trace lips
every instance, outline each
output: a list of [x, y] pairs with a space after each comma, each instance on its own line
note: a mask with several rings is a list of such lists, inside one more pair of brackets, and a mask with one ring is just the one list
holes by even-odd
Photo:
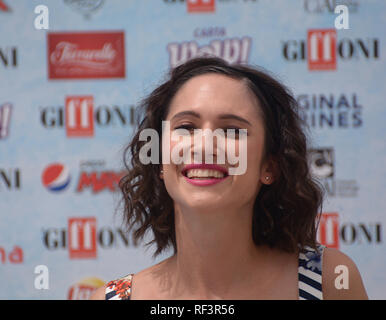
[[226, 179], [228, 176], [228, 169], [215, 164], [190, 164], [185, 166], [184, 166], [181, 172], [188, 183], [198, 186], [207, 186], [219, 183]]

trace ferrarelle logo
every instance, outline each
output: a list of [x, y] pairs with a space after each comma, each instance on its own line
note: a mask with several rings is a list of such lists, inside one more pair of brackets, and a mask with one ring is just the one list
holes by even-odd
[[124, 31], [91, 31], [89, 32], [56, 32], [47, 34], [48, 46], [48, 59], [49, 79], [80, 79], [121, 78], [125, 78], [125, 54]]
[[113, 62], [117, 54], [113, 47], [111, 43], [105, 43], [101, 49], [80, 49], [78, 45], [68, 42], [61, 42], [56, 45], [55, 50], [51, 54], [50, 58], [52, 63], [60, 65], [72, 64], [84, 66], [91, 68], [105, 68]]

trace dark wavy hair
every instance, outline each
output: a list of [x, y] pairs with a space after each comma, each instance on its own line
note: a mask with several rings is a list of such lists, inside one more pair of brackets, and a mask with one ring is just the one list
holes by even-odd
[[[128, 172], [121, 180], [119, 184], [123, 197], [123, 216], [128, 232], [132, 232], [135, 245], [151, 230], [154, 238], [146, 244], [156, 244], [155, 256], [171, 245], [177, 253], [174, 219], [174, 210], [173, 201], [169, 195], [160, 176], [161, 164], [142, 164], [138, 155], [142, 146], [148, 142], [139, 140], [140, 131], [149, 127], [157, 131], [161, 142], [162, 136], [162, 121], [166, 118], [171, 101], [182, 85], [195, 76], [210, 73], [221, 74], [244, 82], [259, 101], [265, 129], [264, 159], [271, 155], [276, 161], [278, 172], [272, 185], [263, 184], [255, 200], [251, 233], [256, 245], [266, 245], [289, 252], [295, 252], [299, 247], [301, 251], [307, 245], [316, 249], [316, 236], [317, 222], [322, 204], [323, 195], [321, 186], [310, 175], [307, 153], [307, 140], [305, 132], [306, 127], [300, 116], [298, 104], [288, 89], [261, 68], [257, 68], [244, 65], [229, 64], [221, 59], [212, 57], [192, 59], [170, 71], [167, 79], [144, 99], [139, 107], [142, 117], [131, 141], [125, 149], [124, 160]], [[158, 163], [162, 163], [162, 151]]]

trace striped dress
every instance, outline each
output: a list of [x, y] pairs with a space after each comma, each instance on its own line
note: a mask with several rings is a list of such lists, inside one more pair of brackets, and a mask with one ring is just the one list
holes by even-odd
[[[309, 247], [305, 247], [305, 252], [299, 254], [298, 265], [298, 284], [299, 300], [323, 300], [322, 285], [322, 261], [324, 246], [318, 245], [318, 252]], [[105, 292], [105, 300], [129, 300], [131, 293], [131, 286], [133, 274], [130, 274], [126, 276], [116, 280], [111, 281], [107, 284]]]
[[323, 300], [322, 285], [322, 265], [323, 251], [326, 246], [319, 245], [316, 251], [309, 247], [305, 247], [305, 252], [299, 254], [298, 275], [298, 282], [299, 300]]

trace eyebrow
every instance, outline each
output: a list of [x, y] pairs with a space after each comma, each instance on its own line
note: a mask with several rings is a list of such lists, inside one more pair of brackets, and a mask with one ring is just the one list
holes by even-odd
[[[234, 114], [227, 113], [225, 114], [221, 114], [217, 117], [220, 119], [234, 119], [252, 126], [252, 125], [250, 122], [243, 118]], [[183, 111], [176, 114], [172, 117], [172, 119], [179, 118], [185, 116], [193, 116], [199, 119], [201, 119], [201, 117], [199, 113], [192, 111]]]

